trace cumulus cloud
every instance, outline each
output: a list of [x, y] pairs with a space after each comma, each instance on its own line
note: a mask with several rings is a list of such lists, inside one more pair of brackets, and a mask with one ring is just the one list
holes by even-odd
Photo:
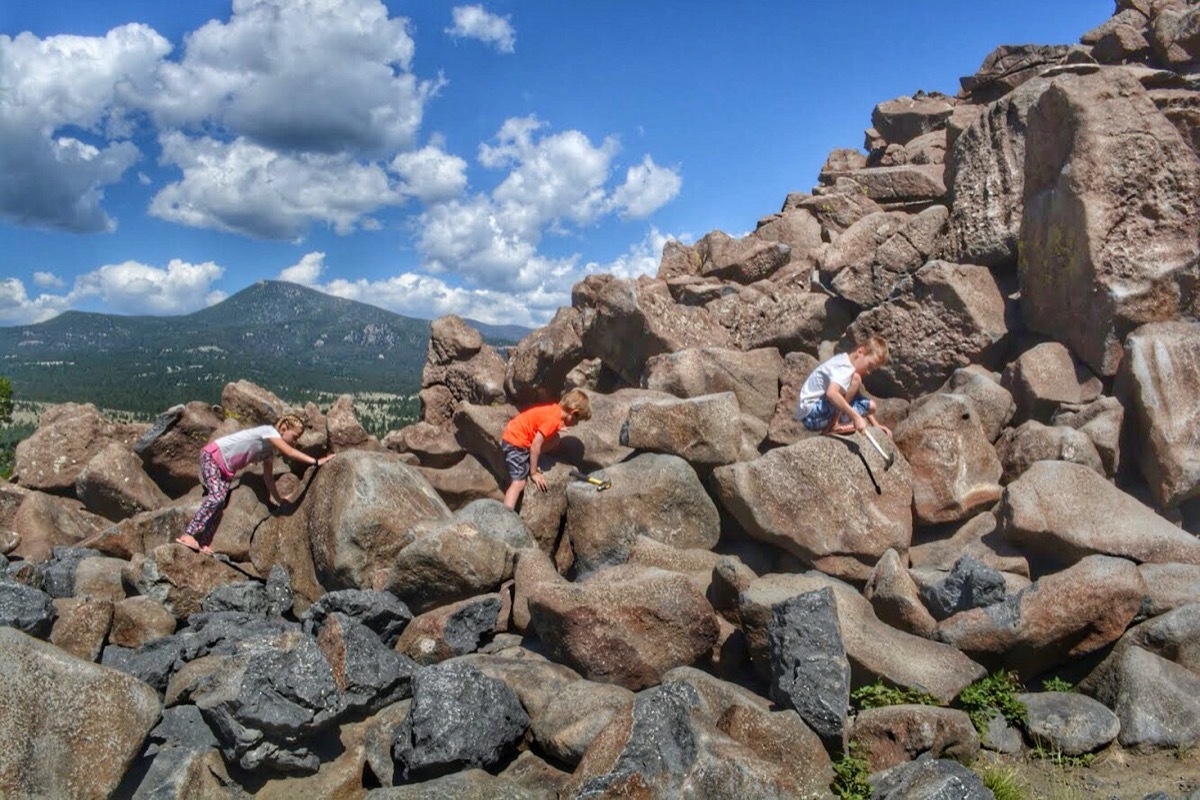
[[70, 305], [65, 297], [44, 294], [34, 298], [30, 298], [22, 281], [15, 278], [1, 278], [0, 283], [0, 324], [7, 325], [29, 324], [44, 321], [66, 310]]
[[227, 144], [211, 138], [191, 139], [177, 132], [161, 136], [164, 162], [178, 166], [183, 172], [182, 179], [161, 189], [151, 201], [150, 213], [161, 218], [194, 227], [212, 228], [265, 239], [299, 240], [313, 222], [326, 222], [338, 233], [347, 234], [360, 225], [363, 216], [381, 207], [400, 203], [404, 200], [390, 183], [384, 168], [375, 163], [361, 163], [345, 155], [307, 154], [285, 155], [242, 139]]
[[646, 155], [643, 159], [642, 163], [627, 170], [625, 182], [612, 194], [612, 206], [623, 216], [634, 218], [645, 218], [676, 197], [682, 187], [682, 179], [676, 171], [657, 166], [650, 156]]
[[41, 288], [62, 288], [66, 285], [62, 279], [53, 273], [44, 271], [38, 271], [33, 274], [33, 280], [34, 284]]
[[225, 298], [224, 293], [212, 290], [212, 284], [222, 276], [224, 269], [212, 262], [193, 264], [173, 258], [165, 270], [133, 261], [101, 267], [77, 278], [71, 291], [64, 300], [73, 307], [90, 298], [95, 298], [101, 301], [106, 312], [163, 315], [187, 313], [211, 305]]
[[515, 49], [515, 32], [511, 25], [509, 16], [500, 17], [485, 10], [482, 5], [455, 6], [452, 11], [453, 26], [446, 28], [445, 32], [456, 38], [464, 38], [475, 39], [494, 46], [499, 52], [512, 54]]
[[489, 169], [507, 169], [508, 173], [490, 194], [473, 194], [429, 206], [419, 217], [417, 247], [423, 258], [423, 268], [436, 275], [455, 273], [472, 288], [509, 292], [529, 292], [555, 285], [554, 296], [562, 298], [561, 283], [578, 274], [578, 257], [550, 259], [538, 253], [544, 235], [569, 235], [571, 228], [593, 224], [606, 214], [621, 213], [631, 217], [635, 208], [642, 216], [678, 193], [679, 177], [673, 170], [659, 167], [648, 158], [626, 173], [625, 182], [611, 191], [608, 187], [619, 146], [614, 136], [594, 145], [582, 132], [571, 130], [550, 134], [545, 124], [533, 116], [507, 119], [492, 140], [479, 146], [478, 162]]
[[288, 151], [339, 152], [382, 155], [413, 147], [426, 102], [441, 84], [437, 81], [420, 81], [409, 71], [415, 47], [406, 18], [390, 18], [386, 6], [378, 0], [235, 0], [229, 22], [212, 20], [188, 36], [182, 60], [162, 63], [154, 91], [140, 98], [163, 127], [184, 128], [215, 125], [271, 148]]
[[277, 279], [307, 286], [316, 286], [324, 269], [325, 252], [310, 252], [302, 257], [298, 263], [280, 271]]
[[105, 37], [55, 36], [43, 39], [26, 32], [14, 37], [0, 35], [0, 156], [0, 217], [25, 225], [79, 232], [98, 232], [114, 229], [115, 223], [101, 207], [105, 187], [117, 183], [140, 156], [136, 146], [124, 138], [130, 132], [127, 115], [131, 108], [123, 102], [124, 95], [147, 88], [160, 59], [170, 51], [170, 44], [148, 26], [133, 24], [113, 29]]
[[413, 196], [426, 204], [449, 200], [462, 194], [467, 185], [467, 162], [461, 157], [446, 153], [438, 146], [431, 145], [418, 150], [399, 154], [392, 161], [390, 167], [403, 181], [399, 190], [404, 194]]

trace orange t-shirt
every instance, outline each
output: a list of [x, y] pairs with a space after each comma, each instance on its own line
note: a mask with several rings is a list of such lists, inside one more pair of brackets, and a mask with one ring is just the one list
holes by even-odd
[[532, 407], [517, 415], [506, 425], [502, 439], [515, 446], [530, 449], [536, 435], [539, 431], [545, 439], [555, 434], [562, 426], [561, 407], [557, 402]]

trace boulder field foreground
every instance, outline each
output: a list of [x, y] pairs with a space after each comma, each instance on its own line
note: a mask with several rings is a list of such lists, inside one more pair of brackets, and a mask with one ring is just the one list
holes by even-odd
[[[864, 148], [833, 151], [811, 193], [793, 193], [741, 240], [715, 230], [692, 245], [668, 243], [656, 277], [587, 276], [551, 322], [501, 354], [456, 316], [434, 322], [423, 379], [422, 420], [376, 441], [357, 421], [351, 399], [296, 408], [250, 382], [226, 385], [219, 407], [190, 401], [145, 424], [115, 424], [90, 405], [53, 406], [16, 453], [14, 481], [0, 486], [0, 794], [6, 797], [279, 798], [816, 798], [833, 796], [834, 768], [849, 751], [866, 764], [877, 798], [992, 797], [971, 763], [998, 751], [1085, 759], [1100, 752], [1134, 762], [1149, 750], [1185, 752], [1200, 740], [1200, 4], [1178, 0], [1117, 0], [1117, 14], [1072, 46], [1000, 46], [954, 96], [920, 93], [876, 105]], [[173, 543], [200, 502], [196, 456], [206, 441], [287, 411], [307, 420], [300, 448], [339, 457], [302, 475], [276, 460], [288, 507], [268, 509], [261, 471], [240, 476], [215, 535], [216, 559]], [[816, 363], [874, 333], [891, 342], [892, 362], [867, 381], [895, 438], [873, 431], [896, 458], [891, 468], [861, 437], [814, 437], [791, 418], [799, 385]], [[594, 411], [543, 464], [550, 491], [528, 486], [518, 514], [502, 506], [501, 429], [517, 410], [572, 388], [588, 392]], [[968, 715], [972, 685], [999, 671], [1022, 683], [1024, 716]], [[865, 707], [862, 687], [902, 691], [909, 704]], [[612, 484], [606, 492], [571, 477], [575, 467]], [[1196, 787], [1140, 785], [1171, 799]]]

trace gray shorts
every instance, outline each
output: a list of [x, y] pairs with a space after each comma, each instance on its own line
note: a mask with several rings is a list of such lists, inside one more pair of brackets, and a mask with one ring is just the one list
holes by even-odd
[[501, 445], [510, 480], [514, 481], [523, 480], [529, 476], [530, 468], [530, 449], [518, 447], [506, 441], [502, 441]]

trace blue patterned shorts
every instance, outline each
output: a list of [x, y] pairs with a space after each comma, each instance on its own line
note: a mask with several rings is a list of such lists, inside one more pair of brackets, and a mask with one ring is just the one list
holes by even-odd
[[[824, 431], [831, 427], [832, 422], [837, 409], [823, 396], [812, 409], [802, 418], [802, 422], [808, 431]], [[863, 417], [870, 413], [871, 400], [859, 394], [851, 403], [852, 408]]]

